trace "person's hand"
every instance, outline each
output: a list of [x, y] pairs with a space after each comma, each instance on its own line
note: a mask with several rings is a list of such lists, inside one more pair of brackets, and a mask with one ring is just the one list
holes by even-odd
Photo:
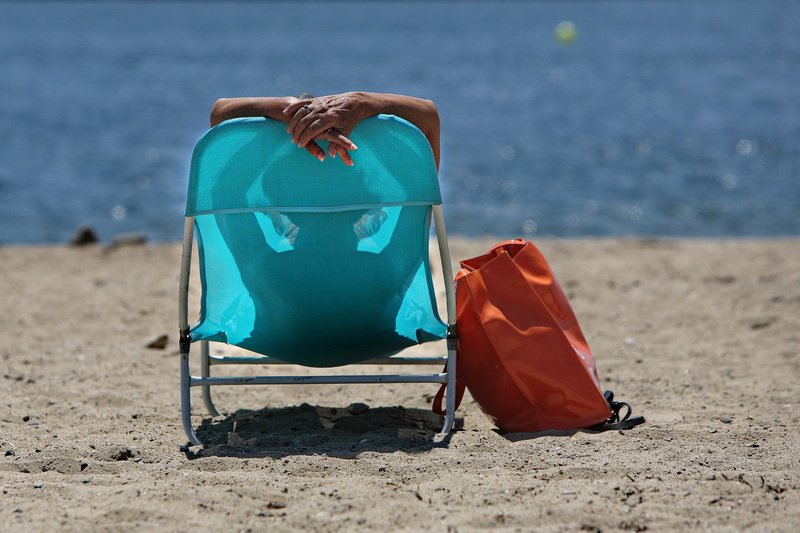
[[349, 151], [357, 149], [355, 145], [348, 137], [357, 124], [364, 116], [360, 110], [363, 106], [355, 94], [351, 93], [347, 94], [318, 97], [308, 100], [300, 100], [290, 103], [282, 112], [289, 117], [287, 130], [292, 136], [292, 142], [296, 142], [299, 147], [304, 147], [313, 155], [322, 161], [326, 153], [316, 144], [315, 139], [329, 141], [328, 155], [335, 157], [337, 153], [348, 166], [353, 164]]
[[[357, 149], [356, 145], [348, 138], [335, 129], [331, 128], [318, 137], [319, 140], [328, 140], [329, 142], [327, 154], [335, 158], [338, 153], [344, 163], [350, 166], [354, 164], [349, 151]], [[313, 139], [305, 145], [306, 150], [322, 162], [325, 157], [325, 152]]]

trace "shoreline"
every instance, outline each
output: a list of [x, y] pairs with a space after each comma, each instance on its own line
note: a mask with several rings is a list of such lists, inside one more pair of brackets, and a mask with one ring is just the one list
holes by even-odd
[[[175, 242], [117, 246], [0, 245], [0, 287], [6, 312], [0, 315], [0, 393], [6, 406], [0, 419], [0, 507], [8, 531], [78, 530], [221, 530], [415, 531], [423, 519], [431, 531], [645, 531], [789, 531], [800, 519], [800, 238], [535, 238], [568, 296], [595, 357], [602, 385], [647, 418], [647, 423], [628, 431], [500, 435], [467, 395], [457, 413], [461, 428], [439, 445], [430, 441], [439, 419], [430, 414], [431, 385], [219, 388], [217, 405], [231, 414], [208, 422], [198, 394], [193, 394], [194, 422], [217, 444], [186, 449], [179, 416], [177, 336], [177, 290], [181, 245]], [[450, 237], [453, 261], [483, 253], [500, 239]], [[368, 417], [349, 427], [337, 418], [352, 403], [368, 404]], [[163, 350], [146, 346], [165, 334], [168, 340]]]
[[[800, 235], [757, 235], [735, 236], [677, 236], [636, 234], [589, 236], [556, 236], [552, 235], [523, 237], [519, 235], [508, 237], [501, 237], [490, 234], [475, 236], [456, 234], [448, 235], [448, 239], [470, 243], [481, 242], [499, 242], [512, 239], [523, 239], [535, 242], [552, 242], [559, 241], [572, 242], [595, 241], [639, 241], [670, 242], [675, 241], [698, 242], [721, 242], [738, 241], [747, 242], [800, 241]], [[133, 232], [116, 234], [108, 240], [103, 240], [95, 236], [90, 242], [74, 243], [68, 241], [58, 242], [14, 242], [0, 243], [0, 249], [50, 248], [69, 247], [101, 247], [106, 248], [120, 246], [157, 245], [156, 246], [181, 244], [181, 239], [159, 240], [154, 240], [144, 233]], [[80, 236], [79, 232], [75, 232], [74, 239]]]

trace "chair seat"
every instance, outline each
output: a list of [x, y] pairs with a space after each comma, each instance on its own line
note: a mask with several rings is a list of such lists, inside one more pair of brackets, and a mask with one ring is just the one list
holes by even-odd
[[[364, 209], [329, 212], [290, 212], [286, 214], [252, 212], [199, 215], [195, 218], [201, 255], [200, 273], [204, 288], [201, 303], [201, 320], [192, 331], [192, 341], [209, 340], [223, 342], [265, 355], [305, 366], [323, 367], [340, 366], [395, 353], [413, 345], [446, 337], [447, 326], [438, 317], [430, 277], [427, 246], [419, 246], [420, 235], [427, 235], [429, 208], [424, 206], [393, 206], [384, 221], [387, 231], [366, 231], [359, 224], [370, 211]], [[289, 226], [291, 237], [275, 235]]]

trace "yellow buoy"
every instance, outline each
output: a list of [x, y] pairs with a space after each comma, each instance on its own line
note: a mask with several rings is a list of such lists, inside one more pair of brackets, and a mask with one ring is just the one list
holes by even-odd
[[558, 42], [562, 44], [570, 44], [574, 42], [578, 35], [577, 27], [570, 21], [562, 21], [555, 27], [555, 37]]

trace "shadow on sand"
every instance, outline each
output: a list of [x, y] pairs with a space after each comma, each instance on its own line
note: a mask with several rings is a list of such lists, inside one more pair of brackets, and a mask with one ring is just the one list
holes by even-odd
[[[439, 436], [444, 418], [426, 409], [408, 409], [400, 406], [372, 408], [358, 402], [345, 408], [317, 406], [305, 404], [299, 406], [253, 410], [239, 410], [220, 419], [205, 419], [196, 432], [205, 445], [198, 449], [184, 448], [189, 459], [204, 457], [267, 457], [280, 458], [286, 456], [324, 454], [335, 457], [352, 459], [364, 452], [392, 453], [398, 451], [418, 453], [449, 445], [451, 435]], [[455, 429], [463, 428], [463, 419], [456, 419]]]

